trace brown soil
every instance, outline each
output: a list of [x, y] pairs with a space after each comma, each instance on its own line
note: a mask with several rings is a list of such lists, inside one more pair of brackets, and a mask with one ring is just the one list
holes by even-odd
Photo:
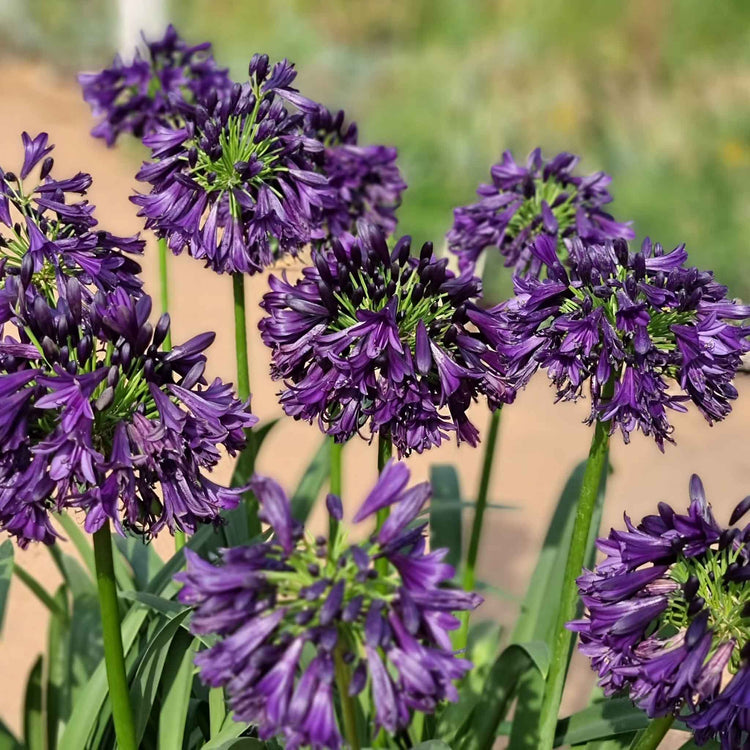
[[[522, 597], [559, 492], [574, 464], [585, 457], [591, 432], [581, 421], [587, 405], [557, 405], [541, 377], [503, 415], [499, 458], [491, 488], [491, 500], [517, 505], [515, 510], [488, 512], [480, 561], [480, 577], [516, 597]], [[97, 203], [100, 222], [110, 231], [135, 234], [142, 227], [128, 198], [135, 185], [133, 176], [141, 154], [130, 144], [111, 151], [88, 136], [92, 121], [73, 79], [59, 77], [51, 69], [6, 63], [0, 66], [0, 165], [18, 170], [21, 158], [20, 132], [48, 131], [55, 144], [56, 173], [63, 176], [81, 170], [93, 173], [92, 202]], [[662, 455], [651, 441], [638, 436], [626, 447], [618, 437], [611, 452], [615, 472], [611, 477], [604, 521], [605, 528], [620, 523], [624, 510], [635, 518], [652, 511], [659, 499], [686, 506], [689, 474], [701, 474], [718, 517], [725, 521], [737, 501], [748, 493], [750, 465], [745, 439], [750, 416], [750, 399], [740, 398], [731, 417], [712, 430], [697, 413], [675, 416], [677, 445]], [[210, 372], [231, 380], [234, 374], [230, 279], [214, 275], [189, 257], [177, 257], [171, 264], [172, 317], [176, 342], [207, 329], [218, 331], [210, 357]], [[47, 618], [43, 607], [14, 579], [0, 647], [3, 681], [0, 691], [0, 716], [12, 728], [19, 731], [24, 682], [35, 657], [45, 646]], [[285, 419], [270, 435], [259, 462], [259, 470], [277, 478], [291, 490], [322, 438], [316, 428]], [[257, 277], [248, 281], [250, 350], [255, 413], [263, 420], [281, 415], [268, 374], [268, 356], [256, 332], [260, 311], [256, 304], [266, 289], [266, 279]], [[431, 463], [453, 463], [459, 467], [466, 496], [472, 498], [478, 479], [480, 452], [451, 445], [408, 460], [416, 479], [425, 479]], [[358, 503], [375, 476], [375, 447], [358, 440], [346, 448], [345, 493], [351, 504]], [[37, 546], [18, 554], [17, 560], [49, 588], [59, 582], [46, 549]], [[574, 710], [587, 703], [592, 676], [582, 659], [578, 659], [566, 693], [565, 710]], [[510, 626], [518, 609], [514, 599], [488, 600], [478, 616], [493, 617]], [[147, 289], [157, 295], [155, 252], [151, 243], [143, 260]], [[159, 551], [168, 552], [173, 544], [168, 534], [155, 543]], [[477, 407], [474, 418], [481, 427], [487, 415]], [[225, 463], [217, 473], [226, 480], [231, 467]], [[750, 384], [741, 380], [737, 387], [747, 396]], [[663, 747], [680, 747], [677, 738]], [[313, 520], [320, 525], [322, 517], [319, 511]]]

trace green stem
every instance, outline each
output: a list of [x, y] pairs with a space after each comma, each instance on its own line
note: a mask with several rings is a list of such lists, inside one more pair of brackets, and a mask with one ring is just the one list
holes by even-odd
[[560, 703], [565, 682], [573, 634], [564, 626], [575, 617], [578, 604], [578, 593], [576, 581], [583, 569], [592, 520], [603, 472], [606, 471], [609, 436], [609, 424], [597, 421], [585, 470], [578, 502], [569, 552], [565, 568], [559, 610], [554, 632], [555, 638], [540, 716], [540, 750], [552, 750]]
[[674, 715], [667, 716], [653, 719], [645, 730], [644, 730], [636, 737], [631, 746], [631, 750], [656, 750], [676, 719]]
[[37, 580], [18, 564], [14, 563], [13, 568], [13, 572], [17, 577], [53, 615], [59, 616], [63, 622], [67, 622], [68, 618], [67, 612], [62, 608], [56, 599], [51, 596], [41, 585]]
[[[157, 243], [158, 247], [159, 271], [160, 291], [161, 313], [169, 313], [168, 252], [167, 240], [164, 238], [159, 238]], [[174, 534], [175, 540], [175, 548], [178, 552], [185, 545], [186, 539], [185, 533], [177, 529]], [[172, 349], [171, 329], [168, 329], [163, 345], [164, 350], [168, 351]]]
[[[343, 443], [337, 443], [332, 437], [330, 460], [330, 475], [329, 490], [331, 494], [342, 497], [342, 461]], [[333, 555], [335, 543], [338, 531], [339, 521], [331, 515], [329, 518], [329, 555]]]
[[233, 287], [235, 331], [235, 343], [237, 374], [237, 392], [240, 399], [245, 400], [249, 398], [250, 394], [249, 365], [248, 359], [244, 280], [244, 275], [236, 273], [232, 275]]
[[137, 745], [121, 636], [119, 613], [109, 521], [93, 534], [97, 583], [98, 587], [103, 634], [105, 663], [116, 736], [119, 750], [137, 750]]
[[[158, 242], [159, 273], [161, 310], [162, 314], [169, 312], [169, 296], [168, 273], [168, 248], [166, 239], [160, 238]], [[164, 348], [167, 350], [171, 349], [171, 331], [168, 331], [164, 343]]]
[[[483, 464], [478, 493], [474, 509], [474, 514], [463, 579], [463, 590], [468, 591], [473, 590], [476, 578], [476, 566], [480, 545], [484, 516], [486, 509], [500, 423], [501, 409], [492, 411], [483, 460]], [[462, 617], [462, 623], [456, 639], [456, 649], [465, 649], [467, 644], [470, 612], [463, 612]]]
[[[385, 466], [392, 456], [392, 444], [390, 436], [387, 432], [381, 430], [378, 433], [378, 473], [380, 474]], [[380, 529], [389, 514], [389, 508], [385, 508], [377, 511], [377, 529]]]
[[[244, 401], [250, 397], [250, 383], [248, 353], [244, 274], [234, 273], [232, 277], [233, 289], [235, 332], [235, 346], [237, 377], [237, 393], [240, 399]], [[248, 491], [245, 496], [248, 530], [248, 537], [252, 538], [260, 532], [260, 525], [257, 515], [257, 502]], [[251, 430], [247, 431], [248, 443], [246, 450], [252, 453], [252, 463], [254, 467], [256, 450], [254, 434]]]
[[343, 717], [344, 733], [351, 750], [360, 750], [360, 746], [357, 732], [355, 707], [353, 698], [349, 695], [350, 673], [350, 669], [344, 661], [341, 651], [341, 646], [339, 644], [334, 651], [335, 674], [336, 684], [338, 689]]

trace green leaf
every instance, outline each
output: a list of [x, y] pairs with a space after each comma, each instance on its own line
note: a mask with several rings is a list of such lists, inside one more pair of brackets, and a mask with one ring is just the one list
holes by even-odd
[[0, 750], [25, 750], [22, 744], [14, 734], [0, 718]]
[[446, 548], [450, 551], [445, 559], [447, 563], [457, 568], [462, 558], [462, 507], [460, 485], [458, 474], [455, 468], [449, 465], [435, 465], [430, 468], [430, 480], [433, 492], [429, 510], [430, 514], [430, 521], [431, 549]]
[[[70, 682], [68, 676], [70, 661], [68, 618], [53, 615], [50, 619], [48, 635], [46, 700], [47, 748], [56, 748], [59, 730], [70, 712]], [[62, 610], [67, 612], [67, 587], [61, 584], [56, 593], [55, 598]]]
[[589, 742], [584, 745], [578, 745], [577, 748], [585, 748], [585, 750], [628, 750], [638, 733], [626, 733], [607, 740], [596, 740]]
[[[199, 644], [198, 639], [192, 639], [184, 633], [175, 639], [173, 646], [167, 661], [162, 682], [164, 695], [159, 716], [158, 737], [158, 750], [182, 750], [186, 722], [195, 670], [193, 660]], [[189, 641], [187, 648], [182, 647], [185, 639]]]
[[526, 643], [526, 646], [512, 645], [506, 648], [496, 660], [485, 683], [481, 697], [474, 710], [467, 718], [463, 726], [456, 735], [457, 747], [461, 750], [484, 750], [492, 747], [500, 723], [505, 717], [511, 705], [517, 684], [522, 675], [535, 667], [537, 660], [545, 667], [544, 654], [540, 646]]
[[[558, 616], [559, 596], [569, 549], [576, 509], [586, 465], [585, 461], [577, 465], [566, 482], [551, 521], [512, 636], [512, 642], [517, 643], [525, 640], [546, 642], [551, 650], [555, 635], [554, 626]], [[538, 672], [529, 672], [519, 681], [517, 706], [514, 716], [509, 746], [509, 750], [535, 750], [538, 746], [539, 716], [543, 698], [544, 680]], [[590, 563], [595, 553], [595, 540], [598, 534], [606, 487], [606, 474], [599, 493], [592, 521], [592, 528], [586, 560]]]
[[12, 578], [14, 562], [14, 549], [12, 541], [8, 539], [0, 545], [0, 635], [2, 632], [4, 619], [11, 579]]
[[[259, 740], [251, 738], [238, 738], [224, 743], [217, 747], [217, 750], [264, 750], [268, 745]], [[204, 750], [210, 746], [208, 745], [204, 745]]]
[[679, 750], [720, 750], [721, 746], [720, 743], [714, 740], [710, 740], [706, 743], [700, 746], [698, 746], [692, 738], [690, 740], [681, 746]]
[[39, 656], [30, 673], [26, 688], [23, 719], [25, 745], [28, 750], [45, 750], [45, 732], [43, 712], [43, 657]]
[[147, 592], [137, 591], [127, 591], [123, 592], [119, 592], [119, 597], [125, 599], [139, 603], [158, 613], [166, 615], [170, 617], [187, 611], [186, 607], [178, 602], [155, 595]]
[[209, 688], [209, 725], [211, 738], [218, 735], [227, 716], [225, 693], [222, 687]]
[[[238, 456], [231, 479], [231, 487], [242, 487], [246, 486], [254, 473], [257, 457], [264, 442], [270, 432], [279, 420], [276, 419], [247, 431], [247, 443], [245, 448]], [[260, 526], [258, 521], [256, 529], [250, 530], [248, 522], [248, 504], [257, 507], [257, 503], [252, 493], [248, 491], [244, 495], [238, 507], [224, 514], [226, 522], [222, 530], [227, 546], [236, 546], [247, 543], [256, 533]]]
[[149, 543], [143, 538], [130, 535], [123, 537], [118, 534], [113, 536], [116, 547], [120, 554], [127, 562], [131, 570], [135, 588], [140, 591], [144, 589], [155, 574], [163, 566], [163, 561], [154, 550], [153, 545]]
[[139, 744], [144, 734], [159, 686], [166, 661], [173, 641], [182, 623], [190, 613], [186, 610], [177, 615], [163, 625], [144, 653], [137, 670], [135, 676], [130, 685], [130, 698], [135, 720], [135, 728], [137, 740]]
[[90, 594], [98, 597], [95, 581], [89, 576], [87, 572], [76, 559], [71, 556], [63, 553], [59, 558], [65, 581], [69, 588], [74, 598]]
[[306, 470], [291, 500], [292, 514], [294, 518], [302, 523], [306, 521], [319, 494], [329, 475], [330, 467], [330, 442], [326, 437]]
[[[88, 746], [88, 740], [95, 728], [108, 698], [105, 662], [101, 660], [83, 689], [77, 695], [70, 718], [58, 746], [58, 750], [80, 750]], [[127, 614], [123, 620], [121, 631], [124, 651], [127, 655], [133, 646], [140, 631], [149, 614], [147, 609], [133, 608]], [[107, 704], [106, 712], [111, 712]]]
[[609, 739], [621, 734], [629, 734], [645, 728], [649, 722], [647, 715], [633, 705], [629, 698], [619, 698], [599, 702], [558, 722], [555, 739], [555, 747], [563, 745], [575, 745], [593, 741]]
[[439, 740], [429, 740], [418, 744], [413, 746], [413, 750], [451, 750], [450, 746], [443, 742]]
[[95, 581], [96, 575], [93, 548], [88, 536], [84, 533], [73, 517], [65, 513], [55, 514], [55, 517], [63, 528], [69, 539], [78, 552], [86, 568]]
[[242, 722], [235, 722], [230, 713], [224, 722], [221, 731], [207, 743], [202, 746], [202, 750], [221, 750], [232, 746], [231, 742], [236, 740], [239, 736], [251, 726]]

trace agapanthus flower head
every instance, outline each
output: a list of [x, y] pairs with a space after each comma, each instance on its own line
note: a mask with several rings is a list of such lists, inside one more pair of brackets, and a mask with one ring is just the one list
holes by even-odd
[[530, 250], [536, 236], [545, 234], [556, 239], [558, 253], [563, 257], [567, 254], [563, 239], [575, 237], [592, 242], [603, 242], [617, 238], [632, 239], [635, 235], [629, 223], [619, 223], [602, 208], [613, 200], [608, 188], [612, 179], [602, 171], [582, 177], [573, 173], [580, 157], [564, 152], [546, 161], [537, 147], [530, 155], [525, 166], [516, 163], [510, 151], [504, 152], [501, 162], [491, 167], [492, 184], [481, 184], [477, 191], [479, 202], [454, 209], [454, 224], [447, 236], [450, 250], [457, 255], [461, 269], [473, 267], [483, 251], [491, 247], [497, 248], [505, 258], [505, 265], [514, 267], [516, 273], [538, 275], [545, 268]]
[[166, 239], [175, 254], [185, 249], [218, 273], [257, 273], [286, 253], [295, 254], [311, 241], [316, 223], [315, 214], [332, 195], [326, 177], [316, 172], [312, 157], [324, 148], [320, 142], [305, 136], [302, 112], [313, 111], [318, 105], [303, 97], [291, 86], [297, 74], [293, 66], [285, 60], [270, 66], [267, 56], [255, 55], [249, 67], [250, 81], [235, 85], [227, 96], [208, 96], [197, 107], [183, 107], [184, 121], [181, 127], [163, 128], [143, 140], [152, 150], [152, 159], [138, 172], [138, 180], [152, 184], [151, 193], [132, 197], [149, 227]]
[[142, 253], [144, 243], [136, 237], [119, 237], [98, 229], [93, 206], [84, 197], [92, 182], [90, 175], [81, 172], [67, 179], [53, 178], [54, 159], [50, 154], [54, 148], [45, 132], [33, 137], [24, 131], [22, 138], [24, 153], [19, 172], [0, 169], [0, 323], [6, 322], [12, 315], [11, 305], [21, 284], [28, 290], [32, 287], [52, 300], [65, 291], [65, 280], [73, 276], [79, 280], [83, 294], [88, 298], [97, 290], [108, 291], [121, 287], [134, 295], [140, 294], [142, 282], [138, 276], [141, 267], [128, 255]]
[[232, 84], [227, 69], [219, 67], [214, 60], [209, 43], [190, 45], [182, 39], [170, 23], [162, 39], [155, 41], [144, 40], [145, 55], [136, 49], [133, 60], [127, 63], [118, 55], [110, 67], [95, 73], [83, 73], [78, 76], [85, 101], [91, 106], [94, 116], [101, 119], [92, 131], [92, 135], [104, 139], [109, 146], [113, 145], [121, 134], [129, 133], [139, 139], [154, 132], [161, 127], [179, 124], [181, 117], [175, 105], [175, 97], [191, 104], [214, 92], [219, 93], [230, 91]]
[[659, 244], [646, 239], [639, 252], [631, 252], [625, 240], [585, 245], [578, 238], [568, 242], [569, 256], [565, 266], [557, 259], [555, 238], [544, 235], [536, 239], [531, 251], [547, 268], [547, 278], [515, 277], [515, 297], [494, 309], [501, 322], [504, 340], [499, 349], [511, 384], [522, 388], [536, 371], [543, 367], [557, 390], [558, 399], [571, 400], [579, 397], [588, 383], [591, 400], [590, 422], [600, 420], [621, 431], [626, 443], [634, 429], [653, 436], [660, 448], [673, 437], [667, 409], [685, 411], [685, 402], [692, 401], [710, 424], [725, 418], [738, 394], [732, 382], [744, 353], [749, 350], [747, 320], [750, 308], [727, 298], [727, 289], [716, 282], [711, 274], [686, 265], [687, 253], [682, 245], [667, 253]]
[[[651, 717], [682, 713], [683, 720], [694, 730], [698, 745], [716, 737], [724, 750], [749, 747], [750, 732], [750, 526], [724, 528], [717, 523], [706, 500], [701, 480], [695, 475], [690, 480], [690, 503], [687, 514], [676, 513], [666, 502], [658, 505], [658, 514], [644, 517], [637, 526], [625, 515], [626, 530], [614, 530], [597, 544], [606, 557], [592, 572], [586, 571], [577, 582], [586, 611], [584, 618], [568, 625], [580, 635], [580, 650], [589, 657], [607, 696], [624, 690]], [[733, 513], [729, 524], [737, 524], [750, 508], [750, 498], [746, 498]]]
[[[188, 551], [187, 571], [175, 577], [184, 584], [178, 598], [195, 609], [190, 626], [195, 634], [219, 636], [217, 642], [196, 657], [202, 680], [211, 686], [224, 686], [236, 720], [255, 723], [261, 740], [284, 734], [287, 747], [340, 748], [341, 730], [336, 716], [334, 694], [344, 683], [334, 684], [335, 671], [345, 672], [349, 696], [370, 690], [374, 726], [393, 734], [409, 725], [411, 711], [432, 713], [440, 702], [459, 698], [454, 682], [464, 676], [472, 665], [452, 652], [449, 632], [460, 625], [453, 612], [472, 610], [482, 601], [478, 595], [447, 586], [455, 571], [443, 561], [448, 550], [426, 551], [425, 525], [414, 525], [431, 492], [427, 483], [408, 488], [409, 472], [405, 465], [391, 461], [353, 519], [355, 523], [370, 519], [379, 509], [390, 507], [390, 515], [381, 528], [361, 544], [347, 545], [341, 532], [334, 540], [306, 535], [301, 525], [293, 520], [290, 503], [282, 488], [273, 480], [256, 476], [251, 483], [264, 519], [275, 533], [267, 543], [221, 550], [216, 566]], [[329, 497], [328, 506], [338, 520], [341, 516], [341, 500]]]
[[161, 347], [169, 328], [169, 317], [164, 314], [154, 328], [148, 321], [151, 305], [150, 297], [135, 298], [121, 289], [109, 293], [99, 292], [90, 304], [85, 303], [80, 282], [75, 276], [66, 279], [66, 288], [53, 305], [44, 294], [20, 292], [15, 314], [16, 336], [6, 335], [0, 342], [0, 529], [16, 536], [21, 547], [34, 540], [51, 544], [55, 537], [49, 513], [75, 508], [85, 512], [85, 528], [92, 533], [109, 519], [120, 533], [127, 530], [150, 536], [165, 527], [193, 533], [199, 523], [219, 521], [219, 511], [237, 505], [240, 491], [219, 486], [204, 474], [218, 463], [221, 448], [233, 454], [244, 446], [245, 430], [255, 423], [248, 404], [236, 400], [230, 387], [217, 379], [208, 385], [203, 376], [206, 360], [203, 353], [215, 336], [203, 334], [166, 352]]
[[495, 319], [476, 305], [481, 282], [468, 273], [457, 277], [447, 267], [447, 259], [437, 260], [429, 243], [424, 244], [418, 257], [411, 257], [409, 236], [401, 237], [390, 251], [381, 229], [359, 222], [357, 238], [332, 241], [332, 250], [314, 253], [314, 265], [306, 268], [297, 282], [271, 276], [271, 290], [260, 303], [269, 315], [259, 322], [263, 340], [272, 350], [272, 377], [285, 381], [280, 403], [288, 415], [309, 421], [317, 420], [320, 428], [341, 443], [366, 430], [390, 437], [402, 455], [439, 445], [451, 432], [475, 446], [478, 432], [467, 416], [467, 409], [481, 393], [493, 409], [512, 400], [515, 392], [506, 385], [495, 347], [499, 340]]
[[396, 210], [401, 202], [401, 195], [407, 186], [396, 163], [397, 153], [396, 148], [379, 145], [361, 146], [358, 142], [358, 132], [355, 123], [346, 123], [344, 112], [339, 110], [335, 115], [323, 106], [306, 116], [305, 127], [308, 136], [322, 142], [325, 148], [315, 159], [334, 193], [332, 199], [326, 200], [319, 210], [320, 227], [316, 232], [316, 238], [325, 240], [355, 231], [357, 220], [361, 219], [382, 228], [387, 235], [393, 233], [397, 225]]

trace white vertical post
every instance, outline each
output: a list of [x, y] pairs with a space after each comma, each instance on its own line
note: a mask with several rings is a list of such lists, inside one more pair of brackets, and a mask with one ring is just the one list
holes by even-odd
[[120, 54], [126, 61], [132, 59], [135, 50], [143, 44], [142, 33], [149, 39], [158, 39], [162, 36], [167, 25], [167, 5], [166, 0], [118, 0], [118, 34], [117, 43]]

